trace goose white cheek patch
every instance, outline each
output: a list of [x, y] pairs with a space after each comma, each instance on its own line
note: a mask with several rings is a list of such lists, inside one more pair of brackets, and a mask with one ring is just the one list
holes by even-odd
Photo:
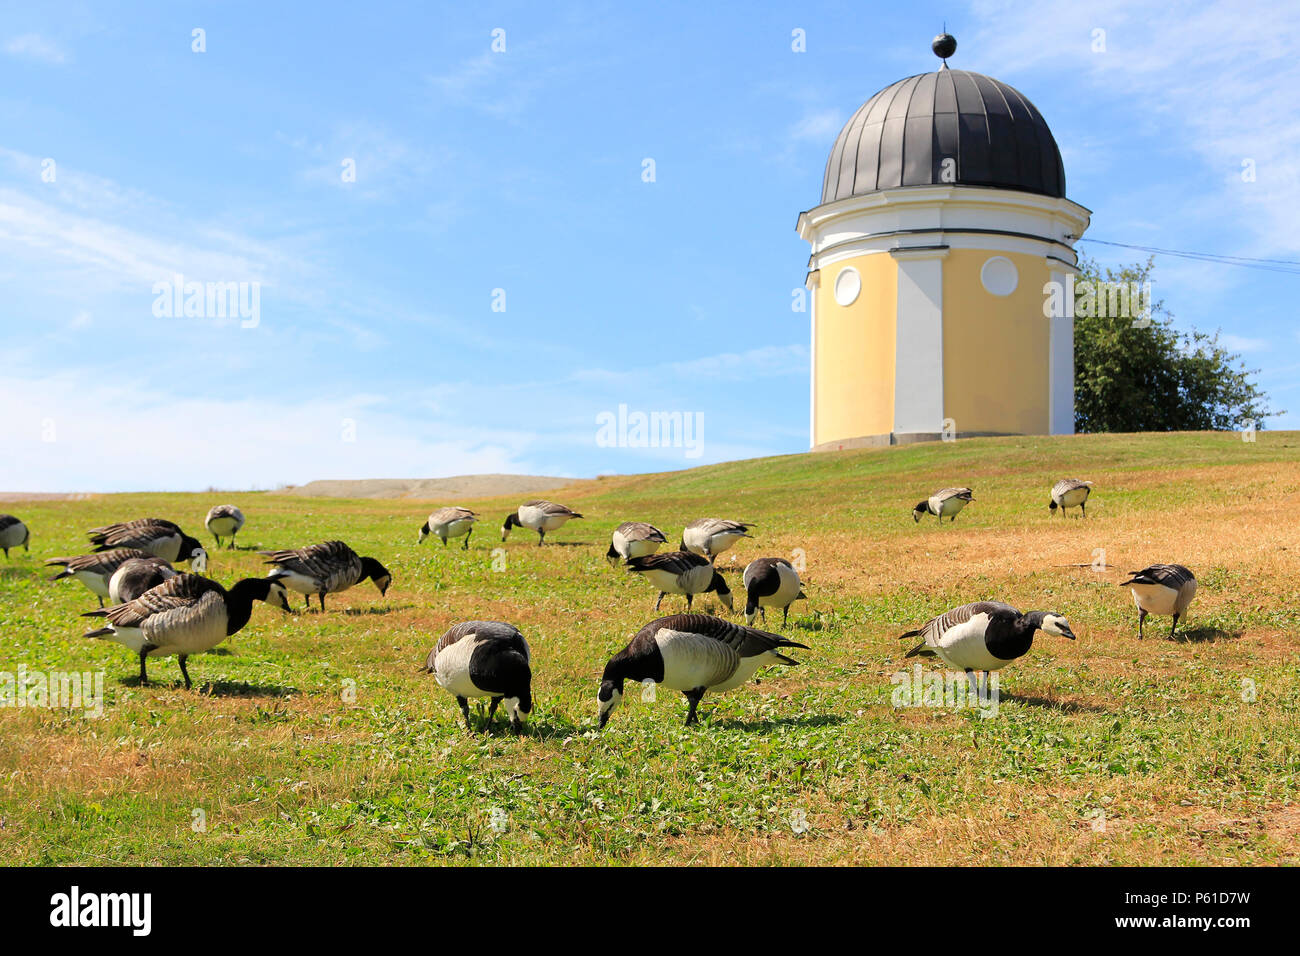
[[643, 688], [641, 699], [642, 701], [648, 703], [656, 701], [656, 692], [657, 686], [656, 682], [650, 679], [642, 680]]

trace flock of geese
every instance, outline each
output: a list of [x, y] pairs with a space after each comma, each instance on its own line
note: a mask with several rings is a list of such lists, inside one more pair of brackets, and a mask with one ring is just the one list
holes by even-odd
[[[266, 576], [241, 579], [228, 589], [206, 576], [208, 554], [200, 542], [167, 519], [145, 518], [89, 529], [91, 553], [46, 559], [45, 564], [62, 568], [51, 580], [74, 578], [99, 598], [99, 608], [83, 615], [104, 622], [84, 637], [119, 642], [138, 656], [141, 686], [148, 686], [147, 658], [177, 656], [186, 689], [192, 688], [186, 661], [238, 632], [249, 621], [255, 601], [290, 612], [289, 590], [303, 595], [308, 609], [315, 594], [324, 613], [326, 594], [342, 593], [368, 578], [384, 596], [393, 576], [376, 558], [359, 555], [342, 541], [332, 540], [296, 549], [261, 551], [270, 567]], [[755, 522], [708, 517], [686, 525], [676, 551], [660, 552], [669, 539], [658, 527], [644, 521], [626, 521], [614, 529], [606, 556], [610, 563], [647, 580], [658, 593], [655, 612], [669, 595], [685, 597], [685, 612], [658, 618], [645, 626], [605, 666], [597, 694], [599, 726], [603, 728], [623, 698], [626, 682], [659, 685], [681, 692], [688, 701], [687, 725], [694, 724], [702, 696], [739, 687], [767, 665], [798, 665], [785, 651], [809, 647], [752, 625], [769, 608], [780, 609], [785, 629], [791, 604], [805, 597], [797, 568], [783, 557], [761, 557], [746, 564], [741, 580], [745, 598], [742, 625], [711, 614], [690, 613], [695, 596], [712, 593], [728, 611], [735, 612], [733, 594], [715, 560], [749, 534]], [[474, 620], [457, 623], [445, 632], [427, 656], [423, 669], [456, 699], [470, 731], [469, 699], [488, 698], [487, 728], [501, 704], [516, 732], [532, 709], [532, 654], [523, 633], [507, 622]], [[1053, 611], [1020, 611], [1005, 602], [979, 601], [953, 608], [899, 637], [921, 639], [905, 656], [931, 656], [964, 673], [977, 693], [979, 672], [985, 677], [1028, 653], [1037, 632], [1075, 640], [1066, 617]], [[1194, 574], [1179, 564], [1155, 564], [1133, 573], [1120, 586], [1130, 589], [1139, 613], [1139, 638], [1148, 614], [1172, 616], [1171, 639], [1197, 588]], [[500, 532], [503, 543], [515, 526], [534, 530], [542, 547], [547, 534], [584, 515], [558, 503], [533, 499], [506, 516]], [[464, 507], [444, 507], [430, 514], [419, 530], [418, 543], [434, 535], [444, 544], [461, 537], [466, 548], [480, 515]], [[945, 488], [918, 503], [911, 514], [917, 523], [926, 514], [951, 521], [974, 499], [971, 488]], [[204, 520], [218, 547], [232, 548], [246, 518], [234, 505], [216, 505]], [[1049, 510], [1078, 507], [1083, 518], [1093, 482], [1066, 478], [1051, 488]], [[0, 513], [0, 546], [8, 559], [10, 548], [29, 548], [30, 531], [18, 517]]]

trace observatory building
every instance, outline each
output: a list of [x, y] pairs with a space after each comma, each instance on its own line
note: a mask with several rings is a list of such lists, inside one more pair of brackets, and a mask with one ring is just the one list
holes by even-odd
[[813, 247], [806, 282], [811, 298], [811, 445], [814, 451], [893, 444], [955, 436], [1073, 433], [1074, 412], [1073, 318], [1045, 316], [1046, 287], [1077, 271], [1073, 245], [1089, 225], [1090, 211], [1066, 198], [1065, 175], [1057, 143], [1040, 113], [1022, 93], [992, 77], [947, 67], [957, 42], [945, 33], [934, 40], [933, 49], [944, 61], [940, 70], [901, 79], [868, 99], [841, 130], [827, 161], [821, 203], [798, 217], [798, 232]]

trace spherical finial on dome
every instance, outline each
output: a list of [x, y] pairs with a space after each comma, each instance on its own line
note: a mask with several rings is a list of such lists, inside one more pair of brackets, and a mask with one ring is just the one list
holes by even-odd
[[932, 50], [939, 57], [945, 60], [953, 55], [957, 47], [957, 42], [953, 36], [947, 33], [942, 33], [934, 38], [932, 42]]

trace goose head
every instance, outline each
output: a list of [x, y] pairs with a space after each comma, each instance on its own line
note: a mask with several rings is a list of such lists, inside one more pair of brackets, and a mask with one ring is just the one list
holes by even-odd
[[426, 519], [426, 522], [421, 526], [416, 544], [421, 544], [428, 536], [430, 532], [430, 528]]
[[615, 708], [621, 703], [623, 696], [623, 684], [622, 680], [604, 679], [601, 684], [597, 694], [599, 726], [600, 730], [604, 728]]
[[1059, 507], [1055, 499], [1051, 499], [1049, 502], [1049, 511], [1054, 512]]
[[517, 512], [512, 512], [506, 516], [501, 530], [502, 534], [501, 541], [506, 541], [510, 532], [513, 527], [521, 526], [519, 521]]
[[1073, 640], [1077, 637], [1072, 631], [1065, 617], [1055, 612], [1042, 612], [1042, 619], [1038, 628], [1046, 633]]
[[278, 582], [272, 581], [270, 585], [266, 599], [266, 603], [283, 611], [292, 613], [292, 609], [286, 588]]
[[381, 595], [385, 595], [392, 579], [391, 573], [379, 562], [371, 557], [363, 557], [362, 562], [362, 579], [369, 578], [373, 580]]
[[919, 522], [924, 514], [928, 513], [929, 507], [928, 499], [927, 500], [919, 502], [913, 509], [912, 514], [915, 522]]

